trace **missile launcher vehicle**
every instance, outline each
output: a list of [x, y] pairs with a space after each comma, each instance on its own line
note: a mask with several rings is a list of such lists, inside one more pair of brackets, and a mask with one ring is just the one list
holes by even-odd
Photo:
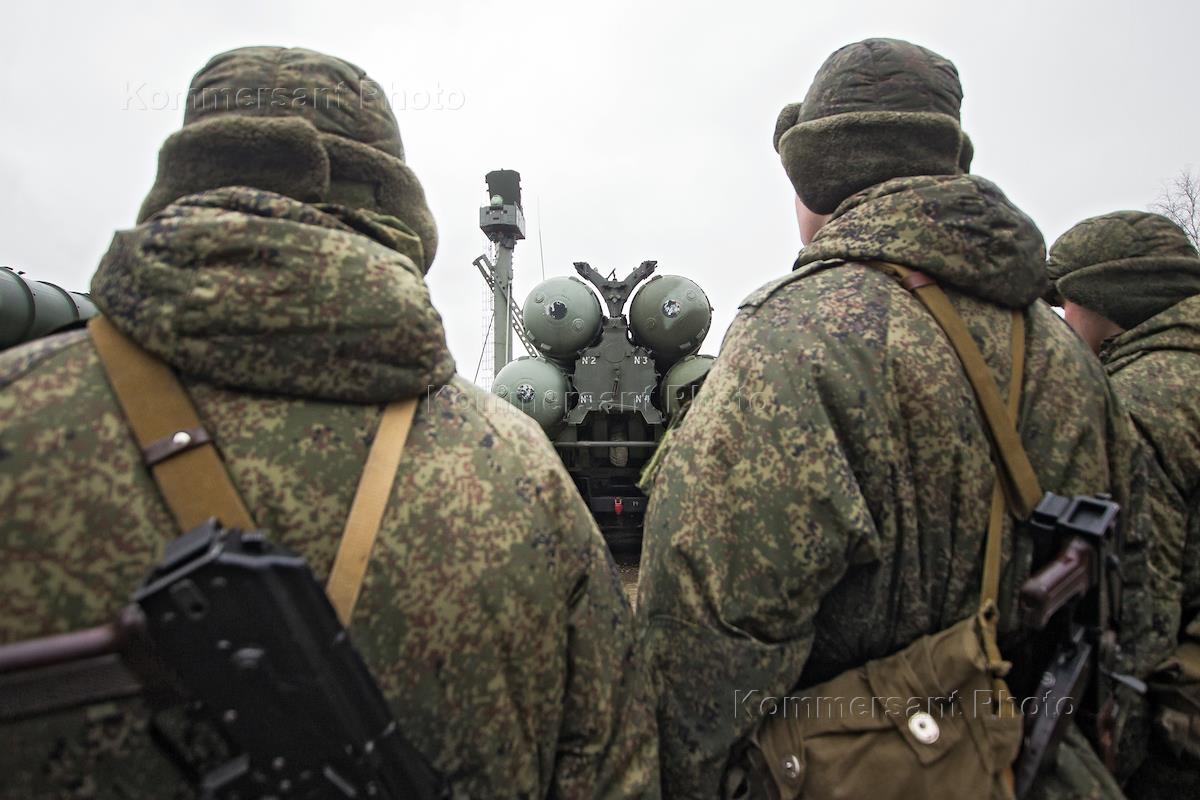
[[640, 554], [642, 523], [648, 499], [636, 484], [671, 420], [658, 389], [671, 363], [699, 350], [711, 322], [711, 308], [702, 290], [690, 280], [676, 276], [651, 277], [657, 262], [644, 261], [626, 277], [618, 280], [613, 272], [606, 277], [584, 261], [574, 265], [579, 275], [597, 289], [607, 308], [597, 338], [577, 352], [570, 373], [572, 389], [565, 426], [553, 441], [614, 554]]
[[[637, 564], [647, 499], [637, 482], [669, 426], [680, 419], [714, 359], [697, 353], [711, 327], [712, 309], [702, 288], [685, 276], [655, 275], [656, 261], [644, 261], [624, 278], [602, 273], [583, 261], [574, 264], [576, 276], [554, 276], [535, 285], [518, 309], [512, 295], [514, 248], [526, 236], [519, 172], [498, 169], [487, 174], [488, 202], [480, 210], [480, 227], [496, 249], [474, 261], [491, 293], [491, 313], [485, 309], [493, 351], [485, 343], [480, 363], [490, 354], [495, 372], [491, 392], [535, 419], [552, 441], [623, 570]], [[514, 338], [524, 345], [530, 356], [512, 359]]]
[[678, 418], [711, 365], [713, 357], [695, 355], [711, 325], [711, 307], [701, 287], [681, 276], [653, 276], [657, 262], [646, 260], [622, 280], [613, 273], [605, 276], [584, 261], [574, 265], [579, 277], [555, 277], [538, 284], [525, 299], [520, 318], [536, 356], [519, 358], [500, 369], [491, 390], [538, 421], [553, 442], [618, 561], [635, 560], [640, 551], [642, 523], [648, 499], [638, 486], [639, 477], [670, 423]]

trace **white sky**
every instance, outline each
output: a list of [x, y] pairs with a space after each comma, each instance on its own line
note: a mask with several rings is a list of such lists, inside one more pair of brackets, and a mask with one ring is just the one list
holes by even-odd
[[[1193, 0], [981, 3], [860, 0], [846, 3], [683, 2], [297, 2], [19, 3], [7, 0], [0, 19], [0, 262], [75, 290], [84, 290], [115, 229], [130, 226], [154, 176], [158, 145], [182, 123], [182, 108], [139, 110], [157, 92], [182, 93], [194, 72], [217, 52], [252, 44], [304, 46], [338, 55], [362, 66], [392, 94], [410, 163], [426, 187], [442, 238], [429, 280], [461, 372], [472, 377], [481, 347], [481, 281], [471, 261], [485, 249], [476, 209], [487, 200], [482, 175], [501, 166], [522, 172], [530, 237], [517, 248], [516, 293], [520, 300], [541, 277], [537, 236], [540, 216], [547, 276], [572, 274], [576, 259], [623, 274], [644, 259], [658, 259], [660, 273], [682, 273], [702, 284], [715, 308], [714, 328], [703, 350], [714, 353], [741, 297], [789, 268], [799, 246], [789, 185], [769, 141], [780, 106], [802, 97], [818, 65], [838, 46], [870, 36], [906, 37], [954, 60], [964, 83], [963, 125], [976, 144], [975, 172], [996, 181], [1041, 227], [1049, 242], [1080, 218], [1120, 208], [1143, 208], [1156, 197], [1164, 180], [1200, 160], [1200, 105], [1197, 100], [1200, 5]], [[441, 88], [442, 110], [427, 108], [427, 94]]]

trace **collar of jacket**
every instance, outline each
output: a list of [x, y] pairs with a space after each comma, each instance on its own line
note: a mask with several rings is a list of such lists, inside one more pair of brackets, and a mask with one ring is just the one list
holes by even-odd
[[349, 402], [375, 403], [415, 396], [448, 381], [455, 371], [439, 316], [432, 304], [419, 266], [421, 241], [397, 218], [339, 206], [305, 204], [282, 195], [243, 187], [227, 187], [181, 198], [135, 228], [117, 233], [93, 280], [92, 293], [97, 305], [124, 333], [189, 377], [240, 390]]
[[864, 190], [844, 201], [797, 259], [795, 269], [818, 271], [832, 261], [890, 261], [920, 271], [971, 296], [1006, 307], [1023, 308], [1042, 295], [1047, 286], [1044, 241], [1036, 225], [992, 183], [975, 175], [901, 177]]
[[1170, 351], [1200, 354], [1200, 295], [1195, 295], [1172, 306], [1131, 329], [1108, 339], [1103, 343], [1100, 353], [1100, 358], [1109, 374], [1113, 374], [1147, 353], [1158, 351]]

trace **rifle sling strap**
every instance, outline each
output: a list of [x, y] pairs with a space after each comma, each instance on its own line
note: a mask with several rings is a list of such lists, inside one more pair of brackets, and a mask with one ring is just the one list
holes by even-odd
[[[1019, 519], [1028, 519], [1042, 498], [1042, 493], [1035, 473], [1024, 449], [1014, 421], [1018, 410], [1014, 407], [1007, 408], [994, 377], [970, 332], [948, 298], [934, 280], [919, 272], [894, 264], [882, 264], [884, 268], [900, 277], [902, 286], [912, 292], [940, 325], [957, 355], [977, 398], [992, 442], [994, 454], [1004, 482], [1012, 513]], [[1024, 314], [1018, 310], [1013, 312], [1013, 373], [1011, 381], [1009, 402], [1019, 401], [1024, 359]]]
[[976, 396], [988, 431], [998, 472], [991, 500], [980, 594], [980, 611], [989, 659], [994, 665], [1002, 662], [996, 639], [996, 605], [1001, 574], [1002, 541], [1006, 504], [1017, 519], [1028, 519], [1042, 497], [1042, 489], [1022, 444], [1015, 422], [1018, 414], [1025, 362], [1025, 314], [1019, 310], [1012, 311], [1011, 372], [1007, 404], [978, 346], [961, 317], [936, 282], [922, 273], [896, 264], [875, 262], [878, 267], [899, 277], [903, 287], [915, 295], [939, 324], [957, 355]]
[[348, 626], [360, 592], [373, 545], [378, 533], [392, 490], [397, 470], [419, 400], [412, 398], [389, 404], [384, 411], [364, 467], [327, 584], [326, 590], [342, 624]]
[[142, 348], [119, 331], [104, 316], [97, 316], [88, 323], [89, 332], [115, 394], [155, 481], [181, 532], [188, 532], [211, 517], [217, 517], [224, 526], [252, 530], [255, 525], [240, 495], [232, 483], [222, 461], [191, 400], [168, 365]]
[[[215, 516], [226, 527], [253, 530], [256, 526], [191, 400], [169, 366], [126, 337], [105, 318], [99, 315], [88, 323], [89, 332], [113, 390], [154, 479], [181, 532], [186, 532]], [[355, 606], [417, 404], [416, 398], [389, 404], [383, 414], [360, 479], [326, 589], [341, 622], [347, 626]]]

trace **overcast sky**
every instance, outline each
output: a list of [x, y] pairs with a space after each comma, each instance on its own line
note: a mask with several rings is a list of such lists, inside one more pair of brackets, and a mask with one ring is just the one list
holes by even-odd
[[162, 100], [185, 90], [193, 73], [218, 51], [255, 44], [310, 47], [355, 61], [384, 86], [397, 110], [409, 162], [424, 183], [442, 238], [429, 280], [461, 373], [473, 376], [482, 340], [481, 281], [471, 262], [486, 246], [477, 226], [487, 170], [517, 168], [523, 177], [529, 237], [516, 252], [516, 293], [520, 300], [543, 275], [537, 233], [542, 230], [545, 276], [572, 274], [573, 260], [624, 273], [646, 258], [702, 284], [716, 311], [705, 351], [714, 353], [741, 297], [789, 268], [799, 246], [790, 187], [769, 141], [780, 106], [801, 98], [820, 63], [838, 46], [870, 36], [906, 37], [954, 60], [964, 83], [963, 125], [975, 143], [974, 172], [994, 180], [1038, 223], [1049, 242], [1082, 217], [1122, 208], [1145, 208], [1169, 178], [1187, 165], [1200, 166], [1200, 104], [1197, 100], [1200, 5], [1193, 0], [975, 3], [860, 0], [856, 2], [443, 2], [136, 3], [111, 0], [103, 3], [6, 3], [0, 63], [0, 262], [70, 289], [84, 290], [115, 229], [129, 227], [154, 177], [158, 145], [182, 123], [182, 107]]

